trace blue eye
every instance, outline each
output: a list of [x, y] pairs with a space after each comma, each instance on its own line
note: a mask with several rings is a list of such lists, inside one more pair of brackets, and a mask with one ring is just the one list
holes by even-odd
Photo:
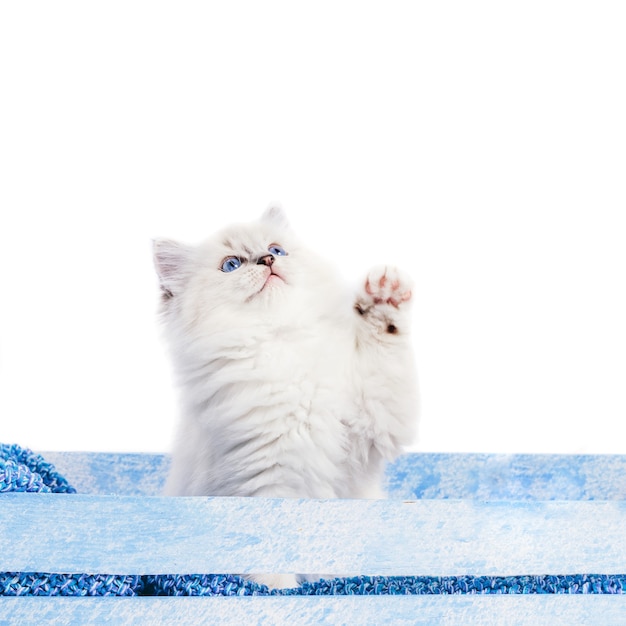
[[268, 251], [272, 254], [276, 256], [286, 256], [287, 252], [280, 246], [276, 244], [273, 244], [268, 247]]
[[241, 260], [237, 257], [231, 257], [224, 259], [221, 266], [221, 270], [226, 273], [231, 272], [238, 269], [242, 265]]

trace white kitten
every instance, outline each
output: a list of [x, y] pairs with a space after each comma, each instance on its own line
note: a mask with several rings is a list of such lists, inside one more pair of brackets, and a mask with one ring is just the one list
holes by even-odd
[[[180, 391], [181, 421], [166, 488], [167, 495], [205, 495], [331, 498], [381, 497], [385, 461], [394, 459], [413, 438], [416, 424], [417, 398], [413, 355], [409, 333], [411, 289], [407, 278], [390, 266], [372, 269], [355, 299], [329, 265], [299, 243], [290, 229], [281, 208], [270, 207], [258, 222], [231, 226], [194, 248], [163, 239], [154, 242], [155, 263], [163, 295], [162, 316]], [[272, 586], [294, 586], [294, 576], [254, 577]]]

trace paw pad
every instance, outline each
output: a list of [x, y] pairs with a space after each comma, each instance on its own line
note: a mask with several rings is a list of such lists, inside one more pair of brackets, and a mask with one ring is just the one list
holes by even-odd
[[375, 304], [390, 304], [397, 308], [402, 303], [410, 300], [412, 294], [409, 281], [403, 277], [395, 267], [381, 266], [370, 271], [365, 283], [365, 291], [372, 299]]

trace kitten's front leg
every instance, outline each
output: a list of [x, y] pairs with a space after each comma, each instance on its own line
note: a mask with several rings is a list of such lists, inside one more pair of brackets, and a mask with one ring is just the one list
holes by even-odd
[[371, 269], [366, 279], [363, 290], [357, 297], [355, 308], [365, 321], [377, 335], [391, 335], [408, 333], [410, 324], [409, 313], [409, 307], [412, 294], [412, 288], [409, 278], [393, 266], [378, 266]]
[[353, 476], [353, 495], [367, 497], [380, 492], [385, 461], [393, 460], [402, 450], [403, 446], [412, 443], [416, 428], [417, 416], [417, 387], [412, 342], [410, 334], [412, 286], [409, 278], [393, 266], [377, 266], [370, 271], [355, 302], [356, 318], [355, 382], [357, 386], [355, 416], [348, 425], [351, 434], [353, 466], [361, 468]]

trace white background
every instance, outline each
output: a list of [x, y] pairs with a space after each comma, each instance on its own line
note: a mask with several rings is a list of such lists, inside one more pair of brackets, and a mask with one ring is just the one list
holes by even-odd
[[151, 262], [151, 237], [169, 236], [195, 243], [224, 224], [256, 217], [270, 201], [281, 201], [302, 238], [335, 261], [345, 277], [357, 279], [375, 261], [400, 263], [415, 278], [415, 343], [423, 401], [418, 449], [437, 451], [554, 452], [626, 452], [626, 226], [626, 23], [621, 1], [328, 2], [109, 2], [1, 3], [0, 14], [0, 441], [39, 449], [167, 451], [177, 412], [169, 369], [156, 320], [157, 286]]

